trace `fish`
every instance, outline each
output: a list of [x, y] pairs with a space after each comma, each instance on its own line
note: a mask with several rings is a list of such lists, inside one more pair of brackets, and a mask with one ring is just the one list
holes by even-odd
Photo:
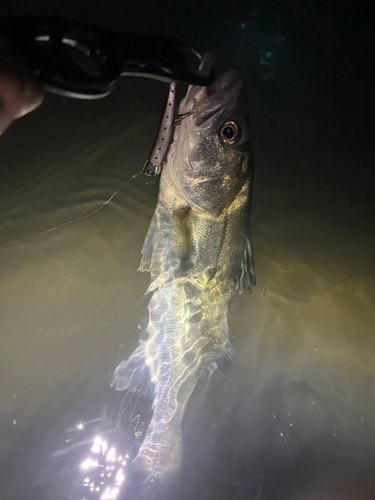
[[182, 462], [182, 422], [189, 399], [200, 377], [210, 377], [217, 370], [222, 370], [232, 365], [236, 358], [236, 353], [229, 339], [228, 309], [232, 299], [250, 289], [255, 283], [253, 255], [250, 234], [250, 209], [252, 194], [254, 162], [249, 133], [247, 104], [243, 84], [238, 73], [231, 71], [217, 78], [216, 82], [209, 87], [190, 86], [185, 97], [180, 103], [173, 140], [161, 175], [157, 205], [143, 246], [140, 271], [151, 272], [150, 284], [146, 293], [150, 293], [147, 340], [141, 340], [137, 348], [128, 359], [121, 362], [114, 372], [111, 384], [116, 390], [140, 390], [143, 395], [152, 399], [153, 415], [144, 439], [132, 463], [133, 467], [147, 476], [158, 477], [178, 471]]

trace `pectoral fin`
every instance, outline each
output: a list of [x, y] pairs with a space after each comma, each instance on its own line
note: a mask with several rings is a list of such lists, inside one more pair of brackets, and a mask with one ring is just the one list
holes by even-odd
[[178, 245], [178, 255], [180, 263], [180, 270], [184, 272], [188, 270], [190, 266], [191, 255], [192, 247], [192, 235], [190, 222], [189, 217], [189, 207], [185, 207], [173, 210], [172, 219], [176, 232], [177, 239]]

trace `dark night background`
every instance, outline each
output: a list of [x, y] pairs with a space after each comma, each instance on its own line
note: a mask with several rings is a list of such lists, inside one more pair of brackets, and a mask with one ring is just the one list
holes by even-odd
[[[138, 498], [224, 500], [374, 500], [375, 473], [374, 206], [374, 104], [373, 49], [375, 45], [371, 6], [368, 2], [286, 1], [119, 2], [45, 1], [11, 3], [6, 0], [0, 5], [0, 15], [36, 14], [65, 16], [111, 29], [170, 36], [218, 54], [217, 72], [239, 66], [247, 88], [256, 170], [252, 216], [252, 227], [258, 286], [252, 294], [232, 304], [230, 325], [239, 359], [235, 366], [196, 388], [184, 422], [184, 464], [179, 477], [144, 491], [129, 478], [119, 498], [134, 500]], [[11, 126], [0, 140], [0, 242], [0, 294], [2, 317], [0, 336], [0, 500], [56, 500], [101, 498], [84, 491], [79, 464], [103, 424], [94, 421], [82, 437], [88, 441], [73, 448], [79, 437], [70, 428], [114, 410], [119, 401], [109, 388], [109, 375], [120, 358], [129, 356], [145, 323], [147, 276], [136, 274], [141, 246], [156, 203], [157, 185], [140, 178], [126, 186], [109, 205], [92, 217], [35, 239], [9, 246], [5, 242], [31, 235], [93, 211], [143, 165], [153, 141], [167, 87], [159, 82], [131, 78], [120, 81], [111, 96], [96, 102], [78, 101], [48, 94], [42, 107]], [[150, 416], [140, 403], [127, 409], [122, 418], [124, 448], [134, 441], [134, 414], [139, 411], [145, 420]], [[108, 439], [118, 439], [111, 429]]]

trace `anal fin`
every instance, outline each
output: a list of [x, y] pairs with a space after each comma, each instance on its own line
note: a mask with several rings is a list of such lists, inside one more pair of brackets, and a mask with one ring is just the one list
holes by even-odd
[[138, 347], [131, 355], [128, 360], [124, 360], [118, 365], [113, 374], [111, 385], [114, 388], [118, 391], [126, 390], [140, 390], [145, 397], [152, 397], [154, 387], [151, 381], [150, 372], [149, 368], [146, 363], [146, 343], [141, 340]]

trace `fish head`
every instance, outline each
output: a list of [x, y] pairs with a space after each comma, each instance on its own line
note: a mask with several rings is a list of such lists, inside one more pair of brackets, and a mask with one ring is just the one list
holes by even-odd
[[169, 155], [167, 164], [173, 185], [185, 202], [196, 210], [218, 217], [226, 211], [246, 183], [250, 183], [252, 175], [252, 156], [249, 136], [247, 104], [244, 93], [242, 82], [237, 72], [232, 71], [221, 76], [209, 87], [190, 86], [186, 96], [181, 102], [179, 109], [180, 123], [176, 128], [174, 139]]

